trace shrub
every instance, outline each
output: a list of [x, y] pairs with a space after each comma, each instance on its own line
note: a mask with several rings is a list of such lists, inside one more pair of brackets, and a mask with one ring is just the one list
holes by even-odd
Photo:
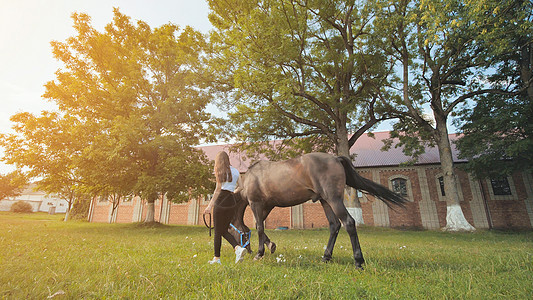
[[11, 212], [24, 213], [29, 213], [33, 212], [33, 210], [32, 206], [28, 203], [23, 201], [16, 201], [11, 207]]

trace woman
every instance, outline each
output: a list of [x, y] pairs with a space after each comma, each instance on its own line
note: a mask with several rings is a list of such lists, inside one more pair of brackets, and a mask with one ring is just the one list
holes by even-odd
[[216, 180], [216, 187], [212, 198], [204, 212], [209, 214], [213, 209], [214, 231], [214, 258], [208, 262], [211, 264], [220, 263], [220, 259], [221, 237], [223, 237], [231, 244], [235, 251], [235, 263], [241, 262], [246, 252], [244, 248], [240, 247], [234, 237], [228, 231], [229, 225], [235, 213], [237, 203], [233, 193], [236, 187], [237, 181], [239, 177], [239, 171], [230, 165], [228, 154], [223, 150], [216, 155], [214, 169]]

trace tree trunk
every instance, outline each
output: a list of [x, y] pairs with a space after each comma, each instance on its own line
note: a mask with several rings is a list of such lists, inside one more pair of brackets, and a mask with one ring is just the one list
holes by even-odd
[[337, 131], [337, 143], [336, 147], [337, 155], [342, 156], [350, 157], [349, 146], [348, 132], [346, 126], [338, 126]]
[[356, 225], [360, 225], [365, 223], [364, 222], [362, 214], [362, 208], [360, 203], [357, 197], [357, 191], [354, 189], [348, 186], [345, 187], [344, 198], [345, 204], [348, 211], [353, 218], [354, 218]]
[[69, 199], [67, 201], [68, 204], [64, 220], [64, 222], [68, 221], [69, 217], [69, 214], [74, 200], [72, 194], [71, 194]]
[[[364, 224], [361, 205], [357, 197], [351, 197], [351, 195], [356, 195], [356, 191], [350, 187], [346, 186], [344, 196], [344, 202], [347, 209], [352, 217], [354, 218], [356, 225]], [[350, 158], [348, 133], [346, 127], [346, 126], [337, 129], [338, 134], [337, 137], [337, 155], [341, 156], [345, 156]]]
[[155, 208], [154, 201], [151, 201], [147, 202], [147, 212], [146, 217], [144, 222], [147, 223], [151, 223], [155, 222]]
[[442, 230], [451, 231], [474, 231], [475, 229], [466, 219], [461, 208], [459, 194], [457, 187], [457, 178], [455, 173], [453, 160], [450, 141], [449, 140], [446, 122], [441, 122], [437, 121], [437, 135], [438, 133], [437, 143], [443, 174], [445, 195], [447, 200], [447, 206], [446, 225]]

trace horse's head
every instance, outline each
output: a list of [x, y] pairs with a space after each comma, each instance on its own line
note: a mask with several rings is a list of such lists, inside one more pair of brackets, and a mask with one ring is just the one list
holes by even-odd
[[245, 225], [243, 220], [245, 211], [248, 205], [242, 185], [242, 174], [238, 181], [238, 185], [234, 192], [234, 196], [237, 204], [235, 208], [235, 213], [231, 223], [234, 226], [230, 226], [229, 231], [230, 234], [233, 235], [238, 244], [245, 247], [251, 254], [250, 241], [250, 229]]
[[249, 228], [245, 225], [241, 224], [242, 226], [232, 224], [233, 226], [230, 225], [230, 227], [228, 230], [230, 234], [234, 237], [237, 242], [238, 245], [245, 248], [251, 253], [250, 241], [251, 239], [251, 232]]

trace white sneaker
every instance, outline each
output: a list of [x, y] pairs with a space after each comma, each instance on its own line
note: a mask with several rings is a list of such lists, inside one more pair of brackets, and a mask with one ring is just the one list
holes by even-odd
[[246, 249], [242, 247], [238, 246], [237, 246], [235, 250], [235, 255], [236, 255], [235, 259], [235, 263], [237, 263], [243, 260], [244, 256], [246, 253]]
[[213, 258], [213, 259], [207, 262], [210, 264], [221, 264], [220, 258]]

